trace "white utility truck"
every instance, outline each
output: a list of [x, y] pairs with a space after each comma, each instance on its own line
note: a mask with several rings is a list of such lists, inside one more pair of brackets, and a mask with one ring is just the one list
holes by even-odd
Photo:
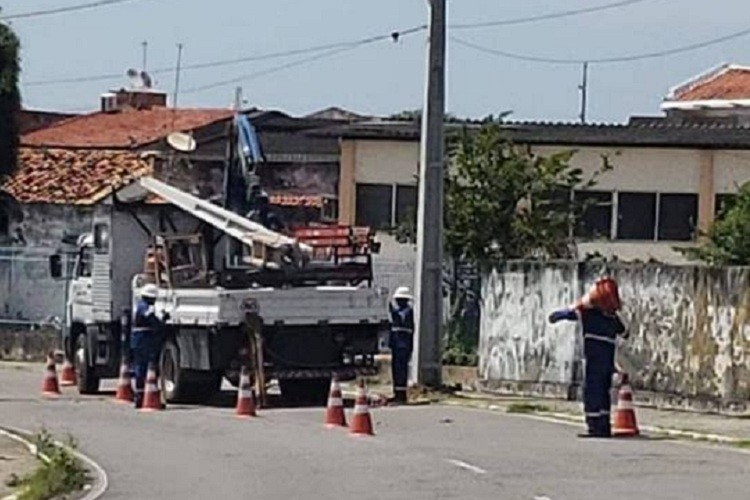
[[[374, 357], [379, 350], [379, 340], [387, 330], [387, 290], [373, 288], [370, 249], [374, 241], [355, 237], [350, 228], [335, 227], [338, 242], [349, 233], [347, 258], [323, 262], [311, 258], [313, 247], [271, 230], [214, 204], [149, 177], [138, 180], [114, 193], [95, 209], [92, 232], [81, 236], [68, 286], [67, 322], [63, 335], [64, 355], [76, 364], [78, 391], [86, 394], [98, 392], [101, 379], [117, 377], [122, 356], [128, 344], [130, 318], [139, 290], [148, 282], [158, 285], [157, 314], [167, 317], [167, 338], [160, 357], [160, 375], [166, 402], [205, 401], [219, 390], [223, 376], [236, 386], [242, 365], [249, 367], [263, 402], [268, 381], [278, 380], [283, 398], [297, 401], [324, 402], [331, 375], [335, 373], [343, 380], [376, 373]], [[51, 257], [51, 270], [54, 277], [63, 278], [62, 254]], [[312, 244], [320, 243], [321, 230], [312, 232]]]

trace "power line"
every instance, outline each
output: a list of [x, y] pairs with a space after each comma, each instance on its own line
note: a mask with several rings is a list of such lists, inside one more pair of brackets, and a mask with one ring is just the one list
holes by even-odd
[[[305, 48], [288, 50], [221, 60], [190, 64], [182, 67], [183, 71], [206, 69], [258, 61], [276, 59], [337, 49], [373, 43], [389, 39], [396, 40], [427, 29], [425, 24], [406, 29], [385, 34], [355, 40], [318, 45]], [[103, 81], [123, 78], [123, 73], [96, 75], [24, 82], [24, 86], [43, 86], [61, 84]], [[161, 67], [148, 72], [153, 75], [166, 74], [176, 71], [174, 67]]]
[[0, 19], [5, 20], [24, 19], [70, 12], [96, 8], [111, 5], [133, 1], [135, 0], [100, 0], [92, 2], [48, 9], [24, 12], [15, 14], [4, 15], [0, 15]]
[[[375, 36], [353, 42], [332, 44], [328, 47], [334, 47], [320, 54], [290, 62], [263, 70], [225, 80], [218, 81], [213, 83], [188, 89], [183, 93], [195, 93], [215, 88], [253, 79], [287, 69], [330, 57], [335, 55], [388, 39], [396, 41], [405, 36], [411, 35], [427, 29], [427, 25], [420, 25], [406, 30], [393, 32], [387, 35], [383, 35]], [[296, 51], [301, 54], [304, 51]]]
[[449, 28], [454, 30], [471, 29], [525, 24], [534, 22], [564, 18], [602, 11], [617, 9], [630, 6], [636, 4], [647, 2], [653, 0], [621, 0], [616, 2], [598, 6], [562, 11], [532, 16], [492, 21], [488, 21], [473, 23], [450, 24]]
[[460, 45], [488, 54], [512, 59], [549, 64], [557, 64], [580, 65], [585, 63], [594, 64], [600, 64], [630, 62], [662, 57], [689, 52], [750, 35], [750, 28], [720, 37], [671, 49], [623, 56], [600, 58], [589, 58], [583, 59], [542, 57], [505, 51], [480, 45], [455, 37], [451, 37], [452, 41]]

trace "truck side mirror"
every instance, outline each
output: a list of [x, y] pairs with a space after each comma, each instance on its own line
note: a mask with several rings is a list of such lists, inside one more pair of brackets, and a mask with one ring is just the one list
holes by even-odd
[[62, 260], [61, 255], [57, 254], [49, 256], [50, 273], [51, 277], [55, 279], [61, 279], [63, 274], [62, 264]]

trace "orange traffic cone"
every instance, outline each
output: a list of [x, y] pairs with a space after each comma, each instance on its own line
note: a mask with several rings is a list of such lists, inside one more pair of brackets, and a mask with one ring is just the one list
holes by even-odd
[[129, 366], [126, 360], [123, 359], [120, 370], [120, 375], [116, 392], [115, 401], [119, 403], [129, 403], [134, 400], [134, 396]]
[[635, 411], [633, 405], [633, 397], [632, 390], [629, 384], [628, 375], [623, 373], [622, 376], [620, 389], [618, 393], [618, 401], [615, 413], [614, 423], [612, 431], [613, 435], [619, 437], [629, 437], [640, 435], [636, 419]]
[[163, 409], [161, 399], [160, 388], [159, 390], [155, 366], [152, 362], [149, 366], [147, 374], [143, 403], [140, 411], [146, 412], [162, 410]]
[[46, 374], [43, 382], [42, 391], [43, 395], [50, 396], [56, 396], [60, 394], [60, 391], [57, 377], [55, 361], [53, 353], [50, 352], [47, 357]]
[[335, 373], [332, 377], [331, 387], [329, 395], [325, 423], [328, 428], [347, 426], [344, 409], [343, 398], [337, 375]]
[[76, 378], [75, 369], [71, 361], [66, 358], [64, 362], [63, 367], [61, 372], [60, 383], [61, 386], [72, 386], [76, 385]]
[[350, 427], [352, 435], [366, 436], [367, 435], [374, 435], [373, 427], [369, 410], [368, 401], [364, 383], [364, 381], [360, 380], [357, 392], [353, 414], [352, 422]]
[[247, 368], [243, 365], [241, 372], [236, 411], [235, 415], [239, 418], [249, 418], [257, 416], [256, 411], [254, 394], [251, 386], [249, 373]]

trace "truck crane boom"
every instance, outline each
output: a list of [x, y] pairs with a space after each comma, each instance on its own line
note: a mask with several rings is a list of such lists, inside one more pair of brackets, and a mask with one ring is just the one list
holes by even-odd
[[143, 177], [138, 182], [142, 188], [174, 205], [245, 245], [250, 249], [250, 255], [244, 258], [244, 263], [259, 267], [278, 269], [285, 265], [293, 264], [296, 268], [304, 265], [312, 252], [312, 248], [280, 233], [271, 230], [259, 224], [205, 200], [200, 199], [152, 177]]

